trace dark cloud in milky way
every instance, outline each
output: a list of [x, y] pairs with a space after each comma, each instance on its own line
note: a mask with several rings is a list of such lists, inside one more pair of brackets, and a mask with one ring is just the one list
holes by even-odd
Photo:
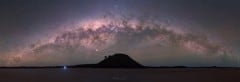
[[121, 52], [126, 53], [144, 65], [152, 65], [156, 66], [163, 65], [177, 65], [200, 66], [210, 66], [214, 65], [219, 66], [238, 66], [239, 41], [237, 37], [240, 30], [238, 29], [239, 25], [238, 21], [239, 17], [239, 7], [236, 3], [240, 1], [206, 0], [200, 0], [196, 1], [186, 0], [170, 0], [166, 1], [162, 0], [151, 0], [147, 1], [143, 0], [103, 0], [99, 1], [89, 0], [71, 0], [67, 1], [63, 0], [54, 1], [45, 0], [37, 1], [25, 0], [21, 1], [15, 0], [2, 0], [0, 10], [4, 12], [0, 14], [0, 41], [1, 66], [7, 66], [32, 65], [36, 66], [49, 65], [66, 65], [90, 63], [94, 63], [100, 60], [106, 55]]

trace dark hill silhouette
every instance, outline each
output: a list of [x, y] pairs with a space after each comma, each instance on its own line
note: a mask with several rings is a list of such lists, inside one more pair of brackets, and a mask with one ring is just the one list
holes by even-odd
[[98, 68], [139, 68], [144, 67], [144, 66], [138, 63], [127, 55], [125, 54], [119, 53], [117, 53], [109, 56], [105, 56], [105, 59], [104, 59], [98, 63], [96, 64], [85, 64], [81, 65], [69, 66], [67, 67], [83, 67]]
[[119, 68], [124, 67], [124, 68], [135, 67], [143, 67], [142, 65], [138, 63], [127, 55], [126, 54], [118, 53], [113, 55], [107, 56], [105, 56], [105, 59], [96, 64], [96, 66], [101, 67], [115, 67]]

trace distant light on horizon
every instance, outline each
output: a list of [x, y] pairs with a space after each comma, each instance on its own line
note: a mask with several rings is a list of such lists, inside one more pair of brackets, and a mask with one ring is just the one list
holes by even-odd
[[63, 69], [66, 70], [67, 68], [67, 66], [64, 66]]

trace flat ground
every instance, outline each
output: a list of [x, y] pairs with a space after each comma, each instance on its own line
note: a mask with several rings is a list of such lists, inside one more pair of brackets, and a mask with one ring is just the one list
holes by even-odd
[[3, 82], [240, 82], [240, 69], [238, 68], [170, 68], [150, 69], [114, 69], [92, 68], [74, 68], [68, 69], [54, 68], [47, 69], [49, 68], [46, 68], [42, 69], [0, 69], [0, 81]]

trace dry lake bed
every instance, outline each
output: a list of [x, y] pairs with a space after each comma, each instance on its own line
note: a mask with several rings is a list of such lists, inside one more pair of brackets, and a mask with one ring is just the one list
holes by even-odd
[[3, 82], [240, 82], [240, 69], [238, 68], [162, 68], [156, 69], [158, 68], [140, 69], [113, 69], [107, 68], [109, 69], [99, 68], [69, 68], [65, 69], [61, 68], [46, 68], [42, 69], [0, 69], [0, 81]]

